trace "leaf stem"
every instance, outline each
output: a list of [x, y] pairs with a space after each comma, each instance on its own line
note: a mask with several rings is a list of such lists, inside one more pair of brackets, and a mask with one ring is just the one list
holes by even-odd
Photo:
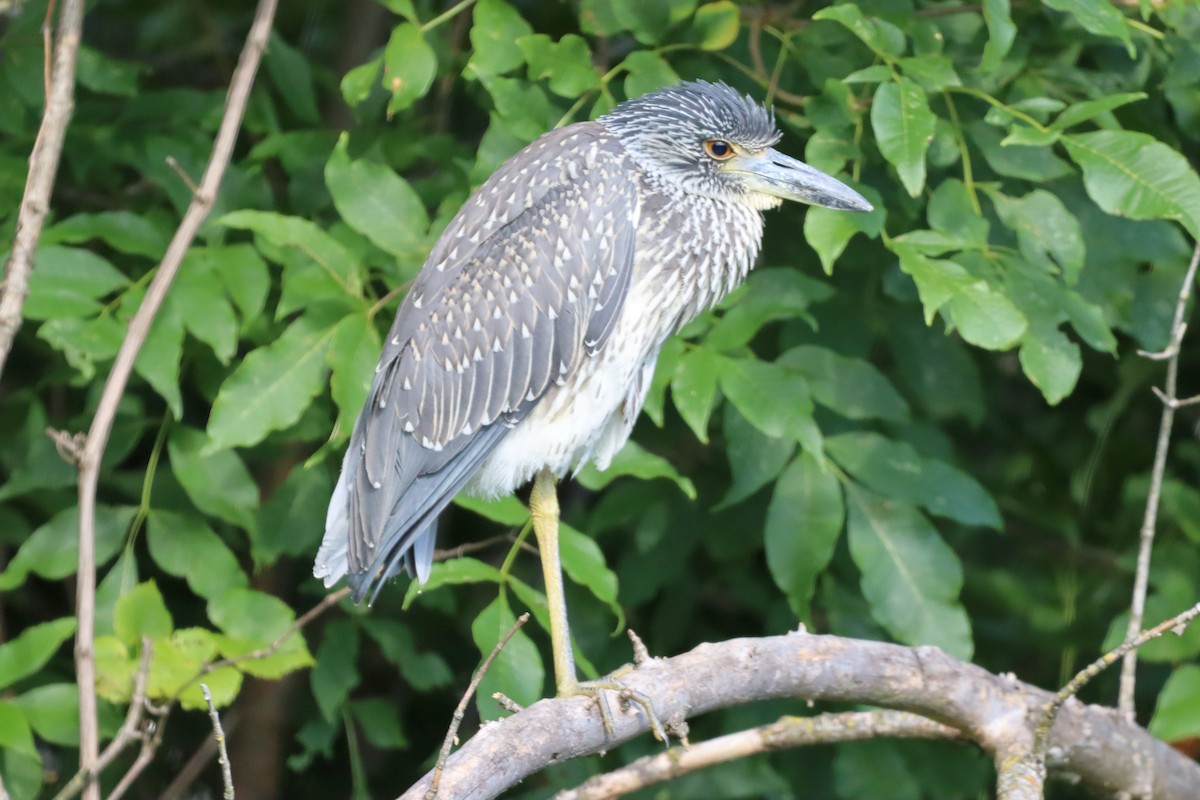
[[420, 32], [423, 34], [430, 31], [456, 16], [459, 13], [472, 5], [476, 0], [461, 0], [461, 1], [445, 11], [420, 26]]

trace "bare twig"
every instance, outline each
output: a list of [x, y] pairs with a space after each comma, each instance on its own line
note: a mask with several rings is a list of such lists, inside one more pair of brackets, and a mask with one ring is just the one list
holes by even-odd
[[153, 759], [161, 743], [165, 729], [166, 717], [169, 712], [169, 707], [158, 720], [148, 722], [147, 727], [142, 736], [142, 748], [134, 762], [120, 780], [109, 795], [107, 800], [119, 800], [132, 785]]
[[900, 711], [874, 710], [803, 717], [787, 716], [769, 724], [684, 747], [674, 747], [665, 752], [641, 758], [614, 771], [593, 777], [574, 789], [563, 791], [555, 795], [555, 800], [608, 800], [714, 765], [763, 753], [802, 746], [887, 737], [937, 739], [962, 737], [959, 731], [915, 714]]
[[267, 646], [245, 654], [219, 660], [208, 665], [203, 672], [185, 686], [189, 686], [203, 675], [222, 667], [234, 666], [244, 662], [264, 659], [272, 655], [293, 635], [300, 631], [328, 609], [350, 594], [350, 587], [345, 587], [327, 595], [319, 602], [293, 622], [289, 627]]
[[79, 462], [79, 542], [77, 588], [76, 670], [80, 701], [80, 766], [87, 777], [84, 800], [99, 800], [99, 789], [95, 781], [98, 739], [94, 654], [95, 544], [95, 505], [100, 466], [119, 404], [137, 356], [187, 250], [213, 204], [223, 176], [229, 162], [260, 60], [268, 41], [277, 0], [260, 0], [229, 88], [225, 109], [203, 178], [166, 251], [132, 320], [106, 381]]
[[200, 687], [208, 708], [218, 752], [218, 761], [221, 767], [224, 791], [223, 796], [224, 800], [234, 800], [235, 796], [231, 767], [226, 746], [226, 737], [209, 688], [206, 683], [201, 683]]
[[526, 612], [519, 616], [507, 632], [503, 635], [475, 673], [455, 710], [434, 769], [429, 789], [425, 792], [424, 800], [434, 800], [437, 795], [446, 761], [457, 737], [457, 733], [465, 714], [466, 707], [482, 679], [494, 660], [512, 637], [530, 619], [530, 614]]
[[[1180, 348], [1187, 328], [1185, 316], [1200, 259], [1200, 241], [1198, 241], [1191, 258], [1178, 298], [1171, 327], [1169, 344], [1161, 354], [1143, 356], [1165, 358], [1167, 366], [1164, 388], [1159, 394], [1163, 407], [1147, 499], [1140, 533], [1134, 585], [1125, 639], [1132, 640], [1137, 636], [1143, 625], [1152, 549], [1169, 445], [1177, 403], [1177, 386]], [[1132, 648], [1125, 654], [1120, 678], [1118, 707], [1130, 720], [1134, 719], [1137, 648]]]
[[[189, 759], [166, 787], [158, 794], [159, 800], [179, 800], [187, 794], [188, 790], [211, 760], [217, 755], [217, 745], [213, 737], [206, 736]], [[227, 736], [235, 735], [241, 721], [241, 717], [235, 708], [227, 714], [223, 724]]]
[[0, 376], [19, 328], [38, 241], [50, 207], [50, 201], [68, 125], [73, 113], [76, 63], [81, 36], [84, 0], [64, 0], [59, 20], [52, 70], [50, 65], [49, 20], [54, 4], [49, 5], [43, 31], [47, 41], [45, 50], [47, 82], [45, 111], [29, 160], [29, 168], [22, 201], [19, 209], [13, 246], [6, 266], [4, 284], [0, 288]]

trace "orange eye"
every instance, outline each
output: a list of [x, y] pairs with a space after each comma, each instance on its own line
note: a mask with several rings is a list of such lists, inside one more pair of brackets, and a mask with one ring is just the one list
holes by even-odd
[[727, 160], [734, 155], [734, 150], [731, 144], [726, 140], [705, 140], [704, 145], [705, 152], [711, 157], [719, 161]]

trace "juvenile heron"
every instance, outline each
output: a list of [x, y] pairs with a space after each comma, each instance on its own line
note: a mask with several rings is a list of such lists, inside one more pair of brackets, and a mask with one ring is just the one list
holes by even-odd
[[603, 469], [627, 440], [645, 398], [659, 351], [669, 336], [736, 287], [754, 264], [762, 241], [763, 213], [786, 199], [853, 212], [872, 209], [863, 197], [837, 180], [773, 149], [781, 137], [770, 112], [722, 83], [695, 81], [629, 100], [600, 118], [549, 132], [508, 160], [471, 196], [440, 238], [396, 314], [367, 399], [352, 435], [332, 499], [314, 572], [328, 587], [348, 573], [355, 602], [402, 569], [423, 583], [431, 570], [437, 516], [461, 489], [488, 498], [503, 495], [534, 479], [530, 505], [546, 585], [558, 695], [597, 692], [576, 680], [559, 563], [556, 479], [590, 461]]

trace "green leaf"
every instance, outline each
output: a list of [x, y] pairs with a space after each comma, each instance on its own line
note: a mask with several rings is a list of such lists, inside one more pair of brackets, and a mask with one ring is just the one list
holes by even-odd
[[982, 4], [983, 16], [989, 36], [978, 72], [985, 73], [994, 72], [1011, 48], [1016, 36], [1016, 28], [1011, 15], [1010, 0], [985, 0]]
[[385, 164], [364, 160], [351, 160], [347, 152], [348, 135], [343, 132], [325, 168], [325, 179], [338, 212], [346, 223], [364, 235], [383, 250], [394, 255], [411, 258], [423, 255], [429, 224], [428, 214], [420, 198], [406, 181]]
[[372, 746], [381, 749], [406, 749], [409, 744], [403, 732], [397, 707], [392, 699], [380, 697], [353, 701], [349, 706], [350, 714], [362, 728], [365, 736]]
[[736, 4], [727, 0], [721, 0], [701, 5], [695, 12], [686, 38], [703, 50], [712, 51], [724, 50], [733, 44], [737, 39], [740, 23], [740, 16]]
[[34, 268], [29, 278], [29, 289], [22, 312], [25, 318], [37, 320], [61, 319], [90, 316], [100, 309], [99, 300], [128, 285], [128, 279], [109, 262], [89, 250], [51, 245], [42, 245], [35, 253]]
[[567, 34], [557, 41], [545, 34], [534, 34], [521, 37], [517, 42], [528, 65], [528, 75], [531, 80], [549, 79], [548, 86], [551, 92], [562, 97], [576, 98], [599, 83], [600, 76], [593, 64], [591, 51], [586, 40], [575, 34]]
[[905, 36], [893, 26], [881, 20], [864, 16], [858, 6], [852, 3], [845, 3], [822, 9], [812, 16], [814, 20], [830, 20], [840, 23], [852, 32], [877, 55], [888, 62], [903, 53], [905, 44]]
[[727, 508], [751, 496], [764, 486], [776, 479], [795, 451], [795, 442], [767, 436], [752, 425], [729, 403], [724, 408], [723, 430], [726, 456], [728, 460], [732, 477], [732, 483], [725, 495], [713, 506], [713, 512]]
[[44, 685], [30, 690], [13, 699], [13, 703], [22, 711], [33, 730], [39, 737], [49, 742], [70, 747], [79, 747], [79, 718], [78, 689], [74, 683], [58, 683]]
[[928, 258], [912, 246], [902, 246], [896, 248], [901, 270], [912, 277], [917, 287], [924, 312], [926, 324], [931, 324], [939, 309], [955, 296], [977, 280], [958, 263], [949, 260]]
[[365, 101], [370, 96], [372, 88], [377, 84], [383, 63], [382, 54], [363, 64], [353, 68], [346, 72], [341, 81], [340, 88], [343, 98], [347, 105], [353, 108]]
[[259, 491], [256, 482], [236, 453], [229, 450], [204, 453], [209, 441], [204, 432], [183, 425], [173, 427], [168, 443], [168, 450], [172, 471], [191, 500], [201, 511], [250, 531], [254, 529], [254, 514], [259, 504]]
[[22, 679], [39, 671], [60, 647], [62, 643], [72, 636], [75, 630], [75, 618], [63, 618], [54, 621], [32, 626], [23, 631], [16, 637], [0, 645], [0, 689], [6, 689]]
[[224, 215], [217, 223], [231, 228], [249, 230], [269, 245], [281, 249], [293, 248], [318, 267], [333, 285], [352, 297], [362, 297], [362, 269], [356, 257], [342, 244], [310, 221], [296, 217], [256, 210], [240, 210]]
[[671, 393], [673, 402], [680, 415], [701, 442], [708, 442], [708, 426], [716, 395], [721, 360], [714, 352], [697, 346], [687, 350], [677, 364], [671, 380]]
[[529, 519], [530, 513], [527, 507], [516, 497], [512, 495], [507, 495], [494, 500], [486, 500], [470, 496], [461, 492], [454, 500], [455, 504], [491, 520], [507, 526], [523, 526]]
[[121, 252], [157, 260], [164, 254], [169, 241], [168, 233], [144, 216], [124, 210], [76, 214], [45, 228], [40, 241], [43, 245], [62, 244], [84, 244], [94, 240], [98, 240]]
[[312, 124], [319, 122], [319, 116], [312, 72], [306, 54], [289, 45], [276, 31], [272, 30], [269, 43], [263, 58], [267, 73], [289, 109], [302, 122]]
[[881, 230], [886, 209], [882, 203], [877, 201], [873, 212], [851, 214], [823, 207], [812, 207], [805, 212], [804, 238], [817, 253], [825, 274], [831, 275], [835, 263], [845, 250], [850, 240], [858, 233], [865, 233], [872, 238], [876, 238]]
[[140, 584], [121, 596], [117, 602], [114, 619], [115, 632], [118, 638], [130, 646], [137, 646], [143, 637], [155, 638], [169, 636], [173, 628], [171, 616], [166, 607], [161, 594], [155, 582], [151, 580]]
[[822, 470], [811, 453], [801, 453], [779, 477], [768, 507], [764, 533], [764, 545], [767, 565], [776, 584], [787, 596], [789, 604], [798, 617], [808, 618], [810, 602], [819, 576], [832, 559], [845, 516], [841, 487], [833, 474]]
[[1183, 225], [1194, 238], [1200, 236], [1200, 178], [1182, 155], [1147, 134], [1124, 131], [1100, 131], [1092, 133], [1064, 136], [1062, 140], [1071, 156], [1083, 169], [1085, 186], [1090, 197], [1106, 212], [1135, 219], [1173, 219]]
[[318, 649], [315, 664], [311, 672], [311, 685], [314, 698], [324, 718], [331, 721], [339, 717], [349, 695], [360, 683], [360, 676], [357, 667], [359, 644], [358, 630], [352, 620], [344, 619], [331, 622], [325, 626], [321, 644]]
[[997, 213], [1005, 225], [1016, 232], [1022, 254], [1033, 264], [1046, 264], [1046, 257], [1052, 257], [1062, 271], [1064, 280], [1069, 285], [1076, 284], [1084, 264], [1086, 251], [1081, 227], [1076, 217], [1070, 213], [1058, 197], [1044, 190], [1038, 189], [1018, 199], [1010, 198], [996, 191], [988, 193], [995, 205]]
[[403, 23], [394, 28], [384, 51], [382, 85], [391, 95], [387, 107], [387, 113], [389, 117], [409, 107], [418, 99], [424, 96], [432, 85], [437, 69], [436, 56], [418, 26], [410, 23]]
[[1163, 741], [1170, 742], [1182, 740], [1200, 735], [1200, 665], [1185, 664], [1178, 667], [1172, 672], [1158, 697], [1155, 711], [1148, 730]]
[[317, 394], [323, 390], [328, 369], [324, 359], [335, 330], [306, 315], [296, 320], [275, 342], [249, 353], [235, 371], [226, 379], [214, 401], [207, 430], [210, 441], [206, 453], [229, 447], [255, 445], [274, 430], [284, 429], [295, 423]]
[[641, 44], [653, 45], [661, 41], [670, 23], [670, 4], [664, 0], [611, 0], [612, 12], [624, 30], [630, 31]]
[[851, 419], [869, 419], [874, 418], [901, 421], [907, 418], [909, 412], [907, 404], [883, 374], [866, 360], [842, 356], [826, 348], [805, 345], [788, 350], [778, 359], [778, 363], [797, 369], [805, 378], [815, 400], [841, 416]]
[[831, 437], [825, 440], [826, 451], [854, 479], [888, 500], [918, 504], [935, 514], [968, 525], [984, 526], [1000, 529], [1001, 523], [998, 508], [989, 493], [969, 475], [939, 459], [922, 457], [910, 444], [891, 441], [873, 432], [852, 432]]
[[[505, 713], [492, 697], [494, 692], [501, 692], [522, 706], [530, 705], [541, 697], [545, 678], [545, 670], [538, 650], [524, 630], [518, 630], [498, 654], [480, 683], [475, 697], [481, 720], [499, 719]], [[471, 624], [472, 637], [483, 658], [489, 655], [503, 636], [510, 630], [515, 622], [515, 617], [504, 595], [500, 595], [487, 606]]]
[[969, 660], [973, 649], [969, 619], [957, 598], [962, 585], [962, 567], [955, 553], [948, 547], [925, 517], [913, 507], [880, 498], [860, 489], [848, 489], [849, 510], [847, 528], [851, 555], [862, 574], [862, 590], [871, 607], [872, 614], [897, 640], [910, 645], [936, 645], [954, 657]]
[[[271, 281], [268, 266], [252, 245], [246, 244], [225, 246], [214, 246], [191, 249], [185, 257], [183, 269], [201, 275], [203, 279], [220, 285], [234, 303], [244, 320], [249, 321], [259, 316], [265, 304]], [[185, 326], [190, 316], [188, 312], [183, 312]], [[193, 331], [193, 335], [204, 340], [209, 340]]]
[[812, 417], [813, 405], [807, 381], [797, 370], [781, 364], [763, 362], [753, 358], [741, 359], [722, 358], [723, 367], [720, 376], [720, 385], [723, 392], [749, 422], [767, 435], [794, 440], [815, 454], [821, 452], [821, 435]]
[[211, 269], [212, 263], [210, 259], [197, 259], [189, 253], [185, 258], [170, 294], [173, 313], [178, 317], [183, 327], [197, 339], [208, 345], [221, 364], [228, 364], [235, 354], [237, 349], [239, 327], [230, 298], [222, 284], [220, 276]]
[[962, 85], [962, 82], [955, 70], [952, 59], [942, 54], [929, 54], [916, 57], [903, 58], [898, 61], [899, 65], [906, 76], [915, 80], [928, 91], [933, 92], [941, 91], [948, 87]]
[[617, 619], [614, 634], [623, 629], [626, 623], [623, 610], [617, 601], [618, 587], [617, 576], [608, 566], [600, 548], [592, 538], [564, 523], [559, 522], [559, 538], [561, 565], [563, 570], [571, 580], [587, 589], [599, 600], [607, 605]]
[[378, 362], [382, 345], [378, 331], [366, 313], [349, 314], [335, 326], [326, 359], [332, 371], [330, 384], [332, 397], [339, 410], [339, 416], [333, 439], [348, 437], [356, 419], [366, 400], [374, 374], [374, 366]]
[[29, 723], [21, 709], [14, 703], [8, 700], [0, 699], [0, 751], [8, 751], [38, 759], [38, 753], [34, 743], [32, 732]]
[[503, 0], [479, 0], [475, 6], [470, 34], [472, 54], [466, 68], [478, 77], [500, 75], [511, 71], [524, 64], [524, 57], [517, 40], [533, 33], [532, 29], [513, 6]]
[[985, 349], [1002, 350], [1010, 348], [1025, 334], [1028, 324], [1023, 314], [1003, 295], [993, 289], [983, 281], [975, 281], [964, 286], [949, 300], [948, 307], [950, 317], [961, 336], [967, 341]]
[[989, 223], [974, 207], [970, 193], [965, 184], [958, 179], [952, 178], [940, 183], [930, 196], [926, 214], [931, 228], [960, 242], [957, 249], [966, 249], [973, 246], [984, 247], [988, 241]]
[[1050, 125], [1050, 129], [1061, 131], [1099, 115], [1113, 110], [1119, 107], [1146, 99], [1148, 95], [1143, 92], [1130, 92], [1108, 95], [1094, 99], [1074, 103], [1062, 112]]
[[1046, 5], [1056, 10], [1069, 13], [1088, 31], [1095, 34], [1119, 39], [1124, 43], [1130, 58], [1135, 58], [1136, 52], [1130, 36], [1130, 30], [1121, 11], [1107, 0], [1044, 0]]
[[[49, 580], [59, 580], [75, 573], [77, 565], [78, 539], [78, 508], [72, 507], [61, 511], [40, 527], [24, 542], [4, 572], [0, 574], [0, 591], [9, 591], [23, 584], [28, 574], [33, 573]], [[134, 515], [135, 508], [98, 505], [95, 516], [95, 551], [97, 567], [102, 566], [112, 559], [120, 547]]]
[[366, 633], [378, 643], [386, 658], [398, 667], [403, 678], [418, 692], [450, 685], [453, 680], [453, 674], [443, 658], [434, 651], [421, 652], [413, 635], [403, 623], [376, 615], [364, 617], [361, 622]]
[[423, 585], [415, 581], [410, 583], [402, 606], [406, 610], [418, 596], [429, 593], [444, 586], [486, 582], [499, 583], [504, 579], [498, 569], [479, 560], [464, 556], [432, 564], [429, 578]]
[[926, 172], [925, 155], [935, 131], [936, 118], [930, 109], [925, 91], [920, 85], [909, 79], [902, 78], [895, 82], [882, 84], [876, 90], [871, 110], [871, 122], [881, 154], [896, 168], [902, 182], [911, 196], [919, 196], [924, 187]]
[[723, 314], [704, 338], [704, 344], [715, 350], [735, 350], [750, 342], [763, 326], [775, 320], [809, 316], [805, 313], [809, 306], [833, 296], [829, 285], [806, 276], [793, 269], [781, 268], [759, 269], [751, 274], [745, 284], [722, 304]]
[[229, 589], [246, 586], [247, 579], [237, 559], [220, 537], [201, 520], [194, 516], [179, 513], [155, 510], [150, 513], [147, 522], [147, 536], [150, 553], [155, 562], [167, 573], [186, 580], [190, 588], [200, 597], [211, 599], [219, 596]]
[[645, 50], [636, 50], [628, 55], [622, 63], [628, 73], [624, 85], [626, 97], [633, 98], [680, 82], [679, 76], [663, 58], [653, 51]]
[[269, 644], [285, 632], [295, 619], [294, 611], [283, 601], [273, 596], [248, 588], [232, 588], [208, 603], [208, 616], [221, 630], [233, 637], [255, 643], [260, 646]]
[[1042, 392], [1049, 404], [1055, 405], [1072, 392], [1082, 371], [1082, 359], [1079, 346], [1070, 340], [1058, 329], [1039, 326], [1031, 329], [1024, 338], [1019, 353], [1019, 358], [1023, 371]]
[[667, 460], [642, 448], [633, 441], [628, 441], [613, 458], [611, 463], [602, 471], [590, 463], [578, 472], [576, 479], [584, 486], [593, 490], [598, 490], [606, 486], [617, 477], [629, 475], [643, 480], [651, 480], [657, 478], [665, 478], [674, 482], [689, 499], [696, 499], [696, 490], [690, 479], [680, 474], [676, 468]]
[[166, 401], [175, 419], [182, 418], [182, 401], [180, 385], [180, 366], [182, 359], [184, 331], [177, 304], [173, 296], [169, 296], [154, 319], [149, 333], [137, 357], [135, 369]]

